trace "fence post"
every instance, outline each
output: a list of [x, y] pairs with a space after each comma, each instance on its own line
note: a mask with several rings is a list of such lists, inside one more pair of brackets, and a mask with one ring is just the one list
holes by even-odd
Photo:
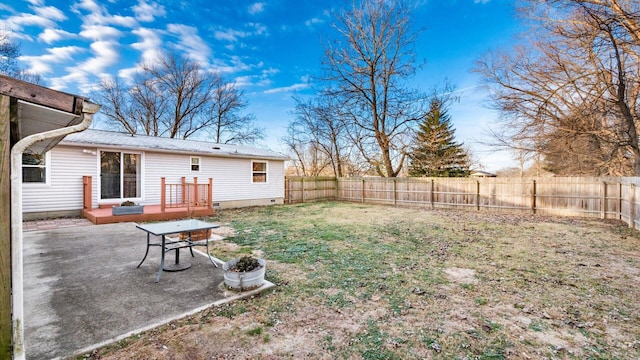
[[532, 184], [531, 201], [531, 205], [532, 213], [535, 214], [536, 214], [536, 180], [534, 180], [536, 179], [532, 180]]
[[607, 195], [607, 186], [606, 182], [603, 181], [601, 184], [601, 217], [602, 219], [606, 219]]
[[431, 179], [430, 199], [431, 209], [434, 209], [434, 198], [435, 200], [434, 191], [435, 183], [434, 179]]
[[335, 200], [339, 200], [340, 196], [339, 189], [339, 181], [337, 175], [335, 178]]
[[165, 212], [166, 204], [166, 188], [165, 177], [161, 177], [161, 205], [160, 203], [161, 209], [161, 213], [163, 213]]
[[629, 227], [633, 229], [635, 229], [635, 190], [636, 186], [633, 182], [630, 185], [630, 193], [629, 208], [630, 206], [629, 213]]
[[304, 180], [304, 176], [301, 180], [301, 202], [304, 203], [305, 203], [305, 191]]
[[622, 201], [623, 203], [622, 194], [622, 184], [620, 181], [618, 184], [618, 202], [619, 200], [618, 208], [618, 212], [619, 220], [622, 220]]
[[365, 203], [365, 180], [366, 179], [362, 178], [362, 189], [361, 202], [364, 203]]
[[476, 207], [479, 212], [480, 209], [480, 181], [478, 180], [476, 180]]
[[396, 195], [397, 189], [397, 180], [395, 177], [393, 180], [393, 202], [394, 206], [397, 205], [397, 193]]

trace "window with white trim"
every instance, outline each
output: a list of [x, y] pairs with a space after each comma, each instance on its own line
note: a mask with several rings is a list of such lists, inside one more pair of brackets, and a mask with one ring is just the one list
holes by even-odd
[[191, 171], [195, 172], [199, 172], [200, 170], [201, 157], [191, 157], [190, 164]]
[[252, 182], [255, 183], [266, 183], [267, 181], [267, 162], [263, 161], [252, 161]]
[[23, 183], [40, 183], [44, 184], [47, 183], [48, 169], [48, 153], [44, 154], [35, 153], [28, 151], [23, 153], [22, 158], [22, 167]]

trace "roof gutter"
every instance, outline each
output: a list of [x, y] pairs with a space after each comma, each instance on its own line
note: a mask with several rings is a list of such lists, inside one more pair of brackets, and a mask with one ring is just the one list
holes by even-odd
[[25, 360], [24, 334], [24, 305], [23, 282], [23, 234], [22, 223], [23, 219], [22, 192], [22, 154], [30, 146], [36, 143], [50, 138], [61, 137], [87, 129], [90, 125], [94, 114], [99, 110], [101, 106], [84, 100], [81, 116], [82, 120], [79, 124], [32, 135], [26, 137], [16, 143], [11, 150], [11, 169], [10, 173], [11, 191], [11, 238], [12, 280], [12, 332], [13, 360]]

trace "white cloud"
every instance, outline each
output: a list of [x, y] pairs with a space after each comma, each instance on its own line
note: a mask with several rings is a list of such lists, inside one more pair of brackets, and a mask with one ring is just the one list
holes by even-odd
[[98, 40], [113, 39], [121, 37], [124, 34], [119, 30], [111, 26], [97, 25], [84, 25], [82, 31], [78, 34], [85, 38], [93, 40]]
[[56, 23], [47, 18], [33, 14], [22, 13], [18, 15], [12, 16], [8, 18], [4, 21], [4, 24], [8, 29], [16, 31], [20, 31], [26, 26], [36, 26], [44, 28], [52, 28], [56, 27]]
[[258, 2], [249, 6], [248, 11], [251, 15], [255, 15], [263, 12], [264, 11], [265, 3], [263, 2]]
[[82, 48], [77, 46], [64, 46], [66, 47], [48, 48], [46, 54], [38, 56], [21, 56], [20, 60], [28, 64], [28, 71], [44, 75], [53, 71], [52, 66], [61, 63], [72, 60], [74, 55], [86, 51]]
[[56, 8], [52, 6], [47, 6], [43, 7], [34, 7], [33, 9], [37, 15], [48, 19], [60, 21], [66, 20], [67, 18], [63, 12], [57, 8]]
[[[132, 28], [138, 25], [136, 19], [130, 16], [113, 15], [109, 14], [106, 8], [100, 5], [93, 0], [82, 0], [76, 4], [70, 9], [74, 12], [82, 19], [84, 24], [99, 25], [114, 25]], [[81, 10], [85, 10], [89, 12], [89, 14], [83, 14]]]
[[119, 58], [119, 43], [116, 41], [95, 41], [90, 46], [92, 52], [95, 56], [80, 64], [79, 68], [88, 73], [94, 75], [100, 74], [108, 67], [117, 63]]
[[133, 48], [141, 52], [141, 61], [149, 63], [154, 61], [159, 58], [162, 53], [162, 45], [163, 45], [159, 30], [144, 28], [140, 28], [132, 31], [132, 33], [138, 36], [140, 41], [131, 45]]
[[185, 53], [189, 57], [203, 66], [207, 66], [209, 63], [209, 59], [211, 55], [211, 50], [207, 44], [198, 34], [198, 29], [194, 27], [181, 24], [167, 24], [167, 30], [178, 38], [179, 41], [174, 45], [177, 49]]
[[75, 37], [78, 35], [63, 30], [57, 29], [46, 29], [38, 35], [38, 39], [48, 44], [52, 43], [59, 40], [71, 38]]
[[320, 24], [324, 22], [324, 20], [320, 18], [315, 17], [304, 22], [307, 27], [312, 27], [313, 25]]
[[293, 91], [306, 89], [310, 87], [310, 81], [311, 77], [309, 75], [305, 75], [300, 78], [302, 82], [294, 84], [289, 86], [270, 89], [264, 91], [264, 94], [273, 94], [285, 92], [293, 92]]
[[246, 32], [236, 30], [232, 29], [226, 29], [222, 30], [218, 30], [214, 32], [214, 37], [218, 40], [224, 40], [228, 41], [233, 42], [237, 41], [239, 38], [243, 38], [249, 36], [250, 34]]
[[236, 73], [244, 71], [248, 71], [256, 67], [262, 66], [259, 64], [254, 66], [247, 64], [243, 61], [241, 57], [237, 56], [232, 56], [229, 63], [225, 63], [220, 60], [214, 60], [213, 66], [212, 66], [211, 70], [223, 73]]
[[214, 31], [214, 37], [218, 40], [233, 42], [239, 41], [237, 40], [251, 36], [260, 35], [268, 35], [268, 29], [265, 25], [258, 23], [248, 23], [244, 26], [249, 29], [245, 31], [228, 28], [229, 29], [222, 29]]
[[137, 5], [133, 6], [132, 9], [134, 11], [135, 17], [138, 21], [143, 22], [150, 22], [154, 21], [156, 17], [166, 17], [166, 11], [164, 6], [154, 2], [149, 3], [144, 0], [139, 0]]

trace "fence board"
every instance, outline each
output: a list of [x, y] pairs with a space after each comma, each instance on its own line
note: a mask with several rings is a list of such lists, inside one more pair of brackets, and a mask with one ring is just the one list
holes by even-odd
[[640, 184], [640, 177], [560, 177], [538, 178], [381, 178], [287, 177], [285, 184], [285, 202], [291, 204], [317, 201], [334, 200], [388, 205], [475, 209], [479, 211], [497, 211], [569, 216], [594, 217], [621, 219], [634, 228], [640, 224], [640, 189], [636, 185]]

